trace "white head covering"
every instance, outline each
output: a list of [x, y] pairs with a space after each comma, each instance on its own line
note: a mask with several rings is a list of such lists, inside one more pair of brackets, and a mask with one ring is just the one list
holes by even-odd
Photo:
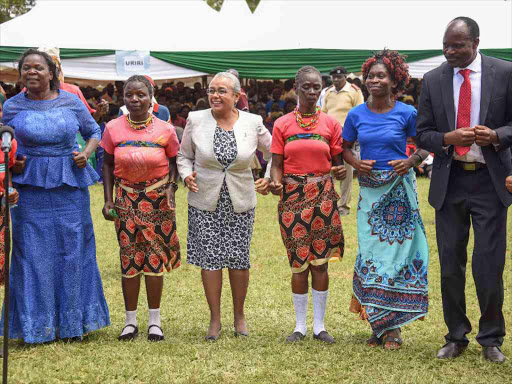
[[62, 84], [64, 82], [64, 78], [61, 61], [60, 58], [60, 49], [57, 47], [43, 47], [45, 46], [37, 48], [40, 51], [46, 53], [51, 57], [57, 66], [59, 70], [59, 80]]

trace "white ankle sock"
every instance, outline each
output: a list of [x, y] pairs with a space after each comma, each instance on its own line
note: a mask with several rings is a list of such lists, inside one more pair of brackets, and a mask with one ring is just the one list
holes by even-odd
[[306, 336], [307, 327], [306, 324], [307, 313], [308, 297], [308, 293], [302, 294], [298, 294], [292, 293], [296, 317], [296, 326], [294, 332], [299, 332]]
[[[125, 326], [128, 325], [132, 325], [137, 326], [137, 322], [136, 318], [137, 310], [133, 310], [135, 311], [126, 311]], [[121, 336], [125, 335], [126, 334], [131, 333], [134, 331], [133, 327], [126, 327], [121, 334]]]
[[156, 308], [158, 309], [149, 309], [149, 318], [148, 327], [151, 327], [149, 330], [150, 335], [151, 334], [155, 334], [160, 336], [164, 336], [163, 335], [162, 331], [158, 328], [156, 327], [152, 327], [150, 326], [155, 325], [156, 325], [161, 328], [160, 308]]
[[318, 335], [320, 332], [325, 331], [324, 320], [326, 308], [327, 299], [328, 295], [328, 290], [324, 291], [319, 291], [312, 289], [313, 313], [314, 316], [313, 331], [315, 335]]

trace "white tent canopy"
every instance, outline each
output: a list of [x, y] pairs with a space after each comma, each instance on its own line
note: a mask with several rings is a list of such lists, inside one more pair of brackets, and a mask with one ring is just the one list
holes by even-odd
[[[461, 15], [472, 17], [478, 22], [481, 30], [480, 48], [512, 48], [512, 1], [472, 1], [404, 1], [262, 0], [255, 13], [251, 13], [244, 0], [225, 0], [221, 13], [211, 9], [203, 0], [143, 1], [81, 1], [38, 0], [36, 6], [28, 13], [0, 25], [0, 46], [57, 46], [61, 48], [76, 48], [157, 51], [242, 51], [308, 48], [329, 49], [380, 49], [384, 47], [401, 50], [412, 49], [440, 49], [443, 32], [449, 20]], [[110, 56], [62, 60], [66, 77], [102, 80], [120, 79], [116, 72], [115, 55]], [[152, 58], [150, 75], [155, 79], [183, 78], [203, 75], [204, 73], [180, 67]], [[411, 76], [419, 77], [445, 60], [442, 56], [410, 63]], [[12, 68], [12, 64], [2, 64]]]
[[[75, 82], [80, 79], [87, 80], [93, 80], [99, 83], [108, 82], [118, 80], [126, 80], [127, 75], [117, 75], [116, 59], [116, 55], [106, 55], [108, 56], [91, 57], [72, 59], [65, 59], [61, 60], [63, 71], [68, 82]], [[149, 74], [154, 80], [167, 79], [178, 79], [195, 78], [208, 74], [206, 73], [193, 70], [181, 67], [165, 62], [150, 56], [150, 63], [151, 69]], [[11, 82], [16, 81], [18, 77], [17, 66], [17, 62], [0, 63], [0, 72], [2, 75], [2, 79]], [[3, 64], [5, 72], [1, 68]]]

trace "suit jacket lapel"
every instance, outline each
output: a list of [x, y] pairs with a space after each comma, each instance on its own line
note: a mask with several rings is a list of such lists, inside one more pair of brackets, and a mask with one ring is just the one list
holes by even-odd
[[217, 125], [217, 122], [213, 116], [211, 108], [206, 110], [204, 110], [204, 121], [200, 122], [201, 126], [201, 134], [200, 132], [202, 142], [205, 143], [204, 149], [203, 150], [208, 153], [208, 157], [215, 159], [215, 163], [221, 168], [225, 168], [217, 159], [215, 155], [214, 148], [214, 138]]
[[488, 62], [487, 58], [482, 54], [482, 65], [481, 88], [481, 97], [480, 110], [479, 123], [485, 126], [485, 122], [492, 93], [494, 85], [495, 70], [492, 64]]
[[441, 90], [444, 108], [446, 112], [447, 117], [450, 130], [455, 130], [455, 111], [453, 93], [453, 69], [449, 65], [445, 64], [443, 71], [441, 75]]
[[228, 167], [228, 168], [232, 166], [236, 163], [239, 158], [244, 145], [247, 140], [247, 129], [246, 122], [243, 118], [242, 112], [239, 112], [239, 117], [233, 126], [233, 130], [235, 138], [237, 145], [237, 155], [235, 159]]

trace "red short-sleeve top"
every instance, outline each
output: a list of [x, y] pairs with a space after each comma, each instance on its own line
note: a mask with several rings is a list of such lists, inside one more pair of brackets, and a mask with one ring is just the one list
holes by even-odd
[[275, 121], [273, 129], [271, 152], [277, 154], [284, 156], [284, 174], [290, 174], [329, 173], [332, 165], [332, 157], [342, 152], [341, 126], [338, 121], [324, 113], [320, 112], [319, 120], [317, 126], [311, 130], [305, 130], [298, 125], [294, 111], [281, 117]]
[[114, 176], [135, 183], [147, 181], [163, 177], [169, 173], [169, 166], [168, 159], [176, 156], [180, 148], [175, 129], [172, 125], [153, 116], [153, 124], [148, 129], [140, 130], [135, 130], [131, 128], [126, 120], [126, 114], [108, 123], [100, 144], [106, 152], [114, 156]]

